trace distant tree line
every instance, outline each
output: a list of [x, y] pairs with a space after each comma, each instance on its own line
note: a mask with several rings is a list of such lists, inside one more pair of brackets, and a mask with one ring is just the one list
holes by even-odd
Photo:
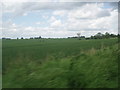
[[[80, 40], [87, 39], [85, 40], [90, 39], [105, 39], [114, 38], [118, 38], [116, 37], [120, 38], [120, 34], [114, 35], [116, 34], [111, 34], [107, 32], [104, 34], [103, 34], [100, 32], [98, 32], [98, 33], [89, 37], [81, 36], [80, 35], [82, 34], [78, 33], [77, 32], [77, 36], [69, 37], [67, 38], [78, 38]], [[40, 36], [36, 37], [25, 38], [21, 37], [22, 38], [16, 38], [19, 39], [42, 39], [42, 37]], [[11, 38], [7, 38], [3, 37], [2, 39], [9, 40], [11, 40]]]
[[7, 40], [11, 40], [11, 38], [4, 38], [4, 37], [1, 39], [5, 40], [3, 39]]
[[119, 36], [119, 33], [118, 35], [112, 34], [111, 34], [107, 32], [104, 34], [103, 34], [99, 32], [95, 35], [90, 37], [92, 39], [103, 39], [114, 38]]
[[[86, 36], [80, 36], [79, 38], [82, 39], [86, 38], [84, 37]], [[77, 38], [79, 37], [75, 36], [73, 37], [67, 37], [70, 38]]]
[[30, 37], [30, 39], [41, 39], [43, 37], [40, 36], [38, 37]]
[[80, 33], [77, 33], [77, 36], [71, 37], [67, 37], [70, 38], [78, 38], [79, 40], [84, 39], [106, 39], [113, 38], [120, 37], [120, 34], [116, 35], [115, 34], [111, 34], [107, 32], [104, 34], [103, 34], [99, 32], [98, 33], [89, 37], [81, 36], [80, 37]]
[[[40, 36], [38, 37], [36, 37], [24, 38], [23, 37], [19, 38], [17, 36], [17, 39], [41, 39], [43, 37]], [[2, 39], [9, 40], [11, 40], [11, 38], [7, 38], [3, 37]]]

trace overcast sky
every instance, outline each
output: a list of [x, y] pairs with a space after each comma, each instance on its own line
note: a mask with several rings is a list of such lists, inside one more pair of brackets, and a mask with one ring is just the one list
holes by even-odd
[[[80, 32], [82, 36], [90, 36], [95, 34], [98, 32], [104, 33], [107, 32], [115, 34], [119, 33], [118, 32], [118, 13], [117, 2], [96, 3], [94, 2], [95, 3], [88, 2], [90, 3], [76, 2], [59, 2], [59, 0], [53, 0], [56, 2], [6, 2], [2, 3], [2, 17], [0, 15], [0, 18], [2, 18], [2, 27], [3, 32], [2, 33], [2, 37], [8, 37], [12, 38], [23, 37], [33, 37], [37, 36], [48, 37], [56, 38], [57, 37], [63, 37], [76, 36], [76, 33]], [[24, 1], [26, 0], [22, 0], [20, 1]]]

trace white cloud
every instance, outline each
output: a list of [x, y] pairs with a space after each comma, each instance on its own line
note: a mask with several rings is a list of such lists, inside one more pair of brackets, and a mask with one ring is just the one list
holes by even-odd
[[27, 12], [35, 11], [39, 11], [44, 9], [45, 10], [51, 10], [49, 9], [54, 10], [62, 10], [67, 9], [65, 10], [76, 9], [74, 8], [79, 7], [85, 4], [86, 3], [82, 3], [72, 2], [73, 3], [61, 2], [62, 3], [58, 2], [27, 2], [29, 0], [27, 0], [24, 2], [25, 1], [21, 2], [3, 2], [3, 6], [4, 12], [8, 12], [13, 13], [13, 15], [14, 17], [22, 15]]
[[55, 16], [51, 16], [48, 22], [49, 22], [51, 28], [55, 28], [57, 31], [58, 29], [63, 27], [63, 25], [61, 21], [61, 19], [57, 19]]
[[81, 7], [80, 7], [75, 10], [71, 10], [71, 11], [68, 16], [70, 18], [83, 19], [81, 18], [85, 19], [84, 18], [86, 19], [89, 18], [87, 19], [94, 18], [92, 19], [97, 18], [108, 16], [110, 16], [110, 14], [109, 9], [104, 9], [100, 7], [102, 7], [101, 3], [99, 4], [94, 4], [96, 3], [92, 4], [87, 4]]
[[38, 25], [43, 24], [40, 22], [35, 23]]
[[27, 16], [28, 14], [27, 13], [23, 13], [23, 16]]
[[57, 19], [53, 16], [51, 17], [50, 17], [49, 21], [50, 23], [56, 21]]
[[30, 26], [24, 28], [26, 29], [24, 30], [33, 31], [34, 28]]
[[57, 20], [51, 23], [51, 27], [53, 27], [57, 28], [62, 27], [62, 25], [61, 20]]
[[41, 16], [45, 19], [48, 19], [49, 16], [45, 15]]
[[117, 33], [116, 34], [117, 30], [118, 23], [117, 19], [118, 21], [117, 15], [118, 17], [117, 11], [114, 10], [113, 12], [113, 10], [101, 8], [102, 6], [103, 5], [93, 4], [86, 4], [86, 5], [75, 10], [70, 10], [72, 11], [68, 12], [68, 18], [66, 22], [65, 23], [65, 28], [66, 26], [68, 30], [73, 31], [79, 31], [77, 32], [85, 31], [86, 33], [90, 31], [91, 32], [96, 31], [104, 32], [108, 31], [106, 32], [111, 32], [111, 31], [115, 33], [116, 35]]
[[68, 12], [66, 10], [55, 10], [53, 13], [53, 15], [59, 16], [63, 16]]

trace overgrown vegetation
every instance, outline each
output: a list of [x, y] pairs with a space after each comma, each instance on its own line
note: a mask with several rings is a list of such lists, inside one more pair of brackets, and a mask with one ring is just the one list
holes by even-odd
[[120, 51], [118, 49], [118, 43], [117, 39], [113, 39], [91, 40], [86, 40], [64, 39], [55, 39], [51, 40], [52, 39], [48, 40], [17, 40], [3, 41], [3, 87], [6, 88], [114, 88], [118, 87], [118, 55]]

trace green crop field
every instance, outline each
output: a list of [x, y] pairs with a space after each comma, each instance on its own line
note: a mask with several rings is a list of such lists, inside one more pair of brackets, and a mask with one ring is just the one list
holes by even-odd
[[22, 39], [24, 40], [3, 40], [2, 43], [2, 58], [3, 68], [2, 66], [3, 74], [3, 88], [117, 88], [118, 86], [118, 51], [119, 53], [118, 46], [118, 40], [116, 39], [94, 39], [89, 40], [67, 39], [36, 39], [26, 40]]

